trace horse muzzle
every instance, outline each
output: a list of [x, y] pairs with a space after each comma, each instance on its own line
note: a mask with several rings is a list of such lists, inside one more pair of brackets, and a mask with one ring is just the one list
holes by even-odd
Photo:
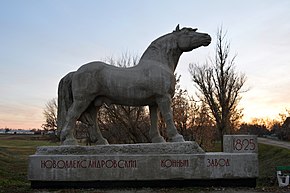
[[211, 36], [207, 34], [206, 37], [205, 36], [203, 43], [204, 41], [203, 46], [208, 46], [211, 42]]

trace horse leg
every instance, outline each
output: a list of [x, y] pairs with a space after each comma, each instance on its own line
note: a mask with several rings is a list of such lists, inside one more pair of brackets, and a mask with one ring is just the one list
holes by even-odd
[[91, 141], [94, 142], [95, 142], [100, 145], [107, 145], [109, 144], [107, 140], [103, 136], [98, 125], [97, 114], [100, 108], [100, 106], [95, 107], [93, 104], [89, 109], [89, 119], [92, 124], [93, 125], [89, 127], [89, 132]]
[[109, 144], [107, 140], [103, 137], [100, 130], [98, 126], [97, 119], [97, 111], [98, 111], [100, 107], [95, 107], [94, 105], [90, 105], [86, 111], [84, 112], [80, 118], [80, 120], [88, 125], [88, 139], [93, 143], [97, 142], [97, 144], [101, 144], [105, 145]]
[[151, 140], [152, 143], [162, 143], [166, 142], [162, 136], [160, 134], [157, 124], [158, 119], [157, 110], [157, 106], [153, 105], [155, 106], [149, 106], [150, 114], [151, 127], [149, 132], [149, 136]]
[[75, 124], [78, 119], [90, 104], [90, 100], [74, 100], [73, 104], [72, 105], [69, 109], [66, 119], [66, 122], [64, 128], [61, 132], [61, 133], [60, 137], [62, 142], [62, 145], [76, 145], [78, 144], [77, 141], [74, 136]]
[[184, 142], [184, 140], [183, 136], [179, 134], [174, 124], [173, 117], [173, 115], [171, 107], [171, 99], [170, 95], [167, 95], [160, 98], [158, 98], [157, 103], [163, 117], [166, 124], [168, 137], [169, 137], [169, 141], [174, 142]]

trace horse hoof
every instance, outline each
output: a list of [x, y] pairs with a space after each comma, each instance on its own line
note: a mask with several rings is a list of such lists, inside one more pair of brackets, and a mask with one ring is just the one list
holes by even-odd
[[67, 137], [66, 136], [68, 135], [67, 132], [63, 131], [61, 131], [60, 135], [60, 139], [61, 141], [65, 141]]
[[75, 139], [69, 138], [71, 139], [65, 139], [62, 143], [62, 145], [78, 145], [78, 143], [76, 139]]
[[109, 145], [108, 141], [104, 138], [99, 140], [95, 143], [98, 145]]
[[170, 138], [170, 140], [168, 141], [173, 142], [185, 142], [185, 141], [182, 135], [178, 134], [177, 133], [174, 137]]
[[165, 143], [166, 142], [162, 136], [158, 136], [153, 138], [152, 138], [151, 142], [152, 140], [152, 143]]

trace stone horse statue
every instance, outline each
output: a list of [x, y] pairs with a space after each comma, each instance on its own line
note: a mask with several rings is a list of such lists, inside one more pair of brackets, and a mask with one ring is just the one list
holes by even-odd
[[60, 80], [58, 91], [58, 130], [60, 133], [60, 137], [63, 145], [76, 145], [77, 142], [74, 136], [75, 125], [78, 120], [88, 124], [91, 141], [97, 142], [97, 144], [108, 144], [107, 140], [103, 137], [98, 126], [97, 119], [97, 113], [103, 103], [133, 106], [149, 106], [151, 126], [149, 133], [152, 143], [160, 143], [165, 142], [157, 127], [157, 111], [159, 109], [166, 123], [168, 137], [170, 142], [184, 142], [183, 136], [179, 134], [174, 124], [171, 106], [171, 99], [174, 94], [175, 86], [176, 82], [174, 72], [178, 63], [179, 59], [183, 52], [188, 52], [201, 46], [207, 46], [211, 43], [211, 38], [208, 34], [196, 32], [198, 29], [186, 28], [179, 29], [179, 24], [173, 32], [160, 37], [151, 43], [140, 59], [138, 65], [128, 68], [120, 68], [101, 62], [91, 62], [80, 67], [77, 71], [69, 73]]

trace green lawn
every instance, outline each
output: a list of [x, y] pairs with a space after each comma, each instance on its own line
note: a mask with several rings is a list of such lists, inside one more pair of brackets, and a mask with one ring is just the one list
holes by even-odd
[[259, 186], [272, 186], [277, 185], [276, 171], [275, 168], [277, 166], [285, 166], [290, 165], [290, 150], [286, 149], [263, 144], [259, 144], [259, 156], [258, 154], [259, 160], [259, 176], [258, 181], [257, 181]]
[[[37, 146], [58, 145], [58, 144], [39, 138], [27, 136], [6, 136], [0, 135], [0, 193], [6, 193], [15, 192], [13, 193], [31, 192], [30, 183], [27, 179], [28, 160], [28, 156], [34, 154]], [[259, 172], [260, 174], [258, 180], [257, 180], [259, 188], [264, 187], [277, 187], [276, 173], [275, 168], [277, 166], [290, 165], [290, 150], [262, 144], [259, 144]]]
[[55, 145], [55, 143], [50, 142], [47, 140], [36, 140], [32, 137], [26, 136], [10, 136], [0, 135], [0, 192], [6, 193], [15, 192], [29, 192], [30, 187], [30, 183], [27, 179], [28, 160], [28, 156], [35, 153], [36, 147], [42, 145]]

